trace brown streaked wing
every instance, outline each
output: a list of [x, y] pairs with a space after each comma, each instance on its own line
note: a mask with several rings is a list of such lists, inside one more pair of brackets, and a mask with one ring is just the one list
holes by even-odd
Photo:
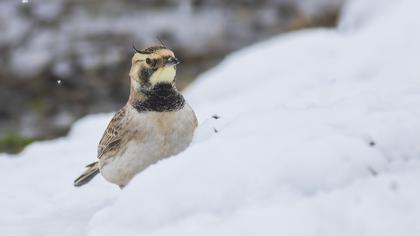
[[106, 129], [102, 137], [98, 146], [98, 151], [97, 158], [100, 159], [105, 153], [118, 149], [120, 145], [121, 141], [121, 136], [124, 124], [123, 120], [126, 114], [126, 110], [125, 107], [124, 107], [117, 112], [111, 120]]

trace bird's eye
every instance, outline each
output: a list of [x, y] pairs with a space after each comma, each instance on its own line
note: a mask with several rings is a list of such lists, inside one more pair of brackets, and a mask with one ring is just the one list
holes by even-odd
[[146, 62], [149, 66], [152, 62], [152, 60], [150, 58], [146, 58]]

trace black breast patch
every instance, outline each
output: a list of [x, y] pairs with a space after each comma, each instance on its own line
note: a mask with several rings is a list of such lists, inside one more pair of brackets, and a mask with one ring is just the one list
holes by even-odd
[[159, 83], [154, 86], [151, 90], [143, 91], [145, 95], [145, 99], [135, 102], [131, 105], [139, 112], [151, 111], [160, 112], [171, 111], [175, 111], [179, 110], [183, 108], [185, 104], [185, 100], [183, 96], [174, 88], [172, 84], [168, 83]]

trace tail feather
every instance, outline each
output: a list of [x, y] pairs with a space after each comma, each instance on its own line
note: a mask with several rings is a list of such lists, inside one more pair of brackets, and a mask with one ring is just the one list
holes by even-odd
[[95, 177], [99, 172], [99, 162], [94, 162], [86, 166], [88, 169], [79, 176], [74, 182], [74, 186], [77, 187], [81, 186], [87, 183]]

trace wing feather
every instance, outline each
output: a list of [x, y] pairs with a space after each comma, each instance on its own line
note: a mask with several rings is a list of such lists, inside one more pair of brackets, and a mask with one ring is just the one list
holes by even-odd
[[111, 120], [106, 129], [101, 139], [98, 147], [98, 151], [97, 158], [100, 159], [104, 154], [108, 152], [117, 150], [120, 147], [121, 143], [122, 136], [122, 132], [124, 129], [124, 123], [125, 125], [124, 119], [126, 116], [127, 112], [125, 108], [126, 107], [124, 107], [117, 112]]

